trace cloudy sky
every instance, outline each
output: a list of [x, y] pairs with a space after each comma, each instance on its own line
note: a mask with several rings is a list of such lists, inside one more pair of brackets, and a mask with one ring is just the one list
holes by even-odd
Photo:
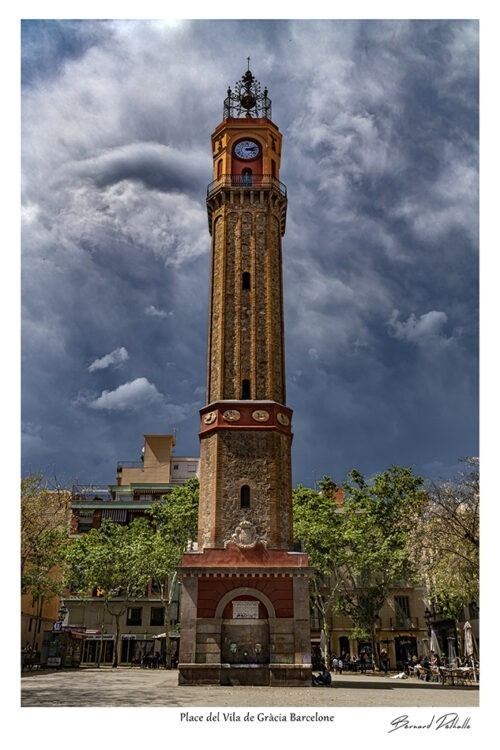
[[243, 74], [249, 54], [253, 73], [270, 90], [274, 120], [283, 134], [282, 173], [289, 197], [287, 228], [283, 243], [288, 405], [294, 409], [293, 480], [309, 485], [326, 473], [340, 481], [353, 466], [370, 475], [393, 464], [410, 465], [427, 478], [453, 473], [460, 457], [478, 454], [478, 24], [474, 21], [100, 21], [77, 21], [25, 21], [22, 28], [22, 472], [42, 471], [69, 483], [113, 483], [117, 460], [138, 460], [144, 434], [177, 431], [176, 455], [198, 455], [198, 409], [204, 404], [210, 244], [204, 200], [211, 173], [210, 134], [221, 120], [225, 90]]

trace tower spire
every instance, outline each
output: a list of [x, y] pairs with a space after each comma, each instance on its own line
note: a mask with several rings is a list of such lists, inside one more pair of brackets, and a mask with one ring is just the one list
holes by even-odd
[[247, 69], [239, 81], [235, 83], [234, 91], [229, 87], [227, 91], [227, 96], [224, 103], [223, 119], [232, 118], [266, 118], [271, 119], [272, 115], [271, 108], [271, 101], [268, 96], [268, 91], [267, 86], [262, 92], [260, 82], [255, 78], [250, 69], [250, 58], [248, 55], [247, 60]]

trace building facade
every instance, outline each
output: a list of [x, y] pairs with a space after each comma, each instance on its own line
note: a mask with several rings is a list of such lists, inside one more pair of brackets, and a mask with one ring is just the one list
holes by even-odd
[[212, 254], [207, 369], [207, 404], [201, 411], [198, 551], [184, 554], [180, 574], [182, 579], [179, 681], [183, 684], [310, 684], [309, 579], [311, 572], [305, 554], [293, 552], [291, 465], [292, 411], [286, 404], [281, 237], [284, 233], [287, 207], [286, 188], [279, 180], [282, 136], [271, 118], [271, 101], [249, 69], [225, 99], [223, 119], [212, 134], [213, 178], [207, 190], [207, 208]]
[[379, 662], [380, 652], [384, 649], [389, 656], [388, 669], [402, 671], [414, 655], [422, 656], [430, 651], [430, 634], [425, 615], [428, 599], [425, 587], [417, 587], [399, 581], [390, 591], [387, 599], [378, 616], [375, 629], [375, 644], [376, 654], [372, 654], [372, 644], [370, 640], [365, 641], [351, 638], [354, 626], [349, 617], [329, 613], [326, 630], [320, 613], [312, 608], [311, 619], [311, 632], [314, 660], [321, 659], [322, 630], [328, 634], [328, 649], [329, 655], [356, 661], [364, 652], [370, 661]]
[[[91, 485], [73, 487], [71, 506], [71, 533], [75, 535], [86, 533], [93, 528], [98, 529], [105, 519], [126, 525], [137, 518], [144, 517], [151, 505], [191, 478], [199, 476], [199, 457], [178, 457], [173, 454], [175, 440], [173, 435], [146, 434], [140, 461], [118, 461], [115, 484], [103, 486]], [[150, 584], [142, 597], [125, 608], [120, 618], [120, 641], [118, 645], [118, 659], [120, 664], [139, 664], [163, 651], [167, 636], [171, 641], [171, 651], [175, 661], [178, 653], [179, 585], [177, 586], [170, 612], [170, 629], [168, 635], [165, 630], [165, 611], [158, 591]], [[94, 590], [86, 597], [66, 595], [63, 602], [68, 610], [63, 627], [85, 634], [81, 655], [82, 664], [111, 663], [116, 632], [115, 619], [106, 608], [99, 591]], [[116, 609], [120, 611], [121, 599], [116, 596]]]

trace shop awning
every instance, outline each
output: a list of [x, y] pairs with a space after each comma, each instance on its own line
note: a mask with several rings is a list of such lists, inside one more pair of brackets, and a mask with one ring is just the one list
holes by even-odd
[[108, 519], [117, 522], [125, 522], [127, 519], [127, 509], [102, 509], [102, 519]]

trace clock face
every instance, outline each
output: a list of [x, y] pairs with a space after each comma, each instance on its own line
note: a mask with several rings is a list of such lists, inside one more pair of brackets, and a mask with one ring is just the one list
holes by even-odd
[[250, 140], [244, 140], [237, 143], [234, 148], [234, 153], [239, 159], [248, 160], [255, 159], [259, 155], [260, 151], [259, 144], [254, 141]]

